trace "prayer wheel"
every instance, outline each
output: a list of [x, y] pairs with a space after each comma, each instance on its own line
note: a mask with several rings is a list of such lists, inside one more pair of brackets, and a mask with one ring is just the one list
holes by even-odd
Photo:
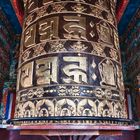
[[124, 95], [124, 88], [122, 74], [121, 62], [118, 35], [115, 14], [116, 0], [33, 0], [24, 0], [25, 11], [25, 15], [21, 42], [19, 64], [18, 70], [17, 91], [16, 107], [15, 116], [16, 124], [22, 125], [54, 123], [64, 123], [69, 124], [73, 123], [108, 124], [120, 124], [119, 120], [127, 119], [126, 107]]

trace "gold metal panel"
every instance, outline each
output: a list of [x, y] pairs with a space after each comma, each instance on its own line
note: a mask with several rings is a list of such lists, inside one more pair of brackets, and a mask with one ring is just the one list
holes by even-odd
[[[117, 118], [123, 119], [127, 117], [124, 94], [124, 90], [120, 59], [119, 44], [115, 15], [115, 1], [109, 0], [71, 0], [67, 1], [63, 0], [41, 0], [43, 1], [35, 0], [27, 0], [26, 5], [25, 18], [23, 30], [23, 40], [21, 44], [22, 50], [20, 54], [19, 70], [17, 86], [17, 103], [15, 117], [20, 120], [28, 117], [33, 119], [33, 122], [40, 124], [47, 123], [94, 123], [103, 124], [107, 122], [103, 118], [109, 117], [110, 119], [107, 123], [111, 124], [122, 123], [111, 120]], [[102, 117], [100, 121], [86, 120], [89, 117]], [[26, 120], [17, 122], [17, 124], [22, 124], [27, 125], [32, 122]], [[62, 117], [59, 121], [52, 119], [57, 117]], [[63, 117], [71, 117], [71, 119], [64, 120]], [[42, 117], [49, 118], [49, 120], [42, 120]], [[85, 117], [84, 120], [77, 119], [81, 117]], [[35, 120], [37, 116], [40, 120], [39, 121]], [[76, 120], [72, 119], [75, 116]]]

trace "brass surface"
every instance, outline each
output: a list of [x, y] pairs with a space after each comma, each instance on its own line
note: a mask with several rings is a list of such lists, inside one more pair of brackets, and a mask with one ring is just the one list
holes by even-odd
[[[124, 94], [124, 90], [121, 65], [120, 60], [119, 43], [115, 17], [115, 4], [114, 0], [70, 0], [66, 1], [62, 0], [25, 0], [25, 17], [22, 36], [20, 54], [18, 73], [16, 109], [15, 118], [40, 117], [40, 121], [36, 121], [36, 123], [43, 124], [41, 117], [77, 116], [81, 116], [121, 118], [127, 118]], [[17, 124], [27, 124], [30, 122], [22, 121]], [[118, 124], [120, 123], [108, 121], [107, 124]], [[74, 121], [76, 123], [81, 123], [86, 121]], [[96, 124], [96, 121], [87, 121], [88, 122]], [[74, 123], [68, 120], [64, 123]], [[102, 121], [99, 123], [104, 124], [106, 122]]]

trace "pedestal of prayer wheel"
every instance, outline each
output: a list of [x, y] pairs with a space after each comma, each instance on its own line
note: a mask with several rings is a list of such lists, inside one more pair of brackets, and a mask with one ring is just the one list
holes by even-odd
[[120, 54], [118, 36], [115, 15], [115, 2], [112, 0], [72, 0], [68, 1], [58, 0], [26, 0], [25, 5], [25, 16], [20, 51], [20, 55], [18, 73], [17, 94], [15, 118], [14, 123], [17, 125], [29, 125], [34, 124], [38, 125], [51, 124], [85, 124], [102, 125], [106, 124], [113, 125], [128, 125], [124, 94], [124, 89], [122, 77], [122, 72], [120, 59]]
[[16, 126], [9, 126], [8, 129], [11, 130], [19, 130], [21, 135], [39, 135], [56, 136], [62, 136], [60, 137], [69, 136], [91, 136], [97, 136], [101, 135], [108, 136], [118, 136], [123, 135], [124, 130], [125, 132], [128, 131], [128, 132], [131, 131], [131, 132], [135, 130], [135, 127], [133, 126], [122, 126], [116, 125], [112, 126], [108, 125], [98, 125], [84, 124], [46, 124], [44, 125], [40, 125]]

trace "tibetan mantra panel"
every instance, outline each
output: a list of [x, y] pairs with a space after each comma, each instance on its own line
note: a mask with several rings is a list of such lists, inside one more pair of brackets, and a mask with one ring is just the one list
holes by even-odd
[[123, 119], [127, 118], [124, 95], [124, 91], [120, 58], [118, 35], [117, 30], [115, 16], [115, 4], [114, 0], [71, 0], [67, 1], [61, 0], [27, 0], [25, 3], [25, 17], [21, 43], [18, 73], [17, 94], [15, 118], [18, 120], [16, 124], [23, 124], [36, 123], [40, 124], [51, 123], [97, 123], [96, 117], [99, 121], [98, 123], [106, 123], [105, 118], [109, 118], [111, 119], [107, 122], [111, 124], [120, 122], [113, 121], [114, 118]]

